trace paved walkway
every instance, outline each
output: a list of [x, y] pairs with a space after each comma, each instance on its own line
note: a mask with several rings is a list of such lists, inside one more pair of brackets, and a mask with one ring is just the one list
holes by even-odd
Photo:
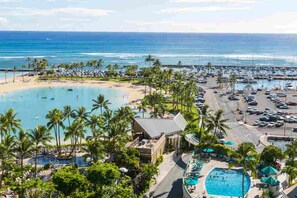
[[158, 198], [168, 198], [166, 197], [175, 198], [181, 198], [182, 196], [182, 178], [184, 170], [187, 164], [190, 157], [190, 154], [184, 154], [180, 156], [176, 157], [173, 156], [173, 152], [171, 154], [165, 157], [164, 161], [159, 167], [159, 169], [160, 173], [157, 178], [157, 183], [151, 186], [149, 193], [151, 197]]

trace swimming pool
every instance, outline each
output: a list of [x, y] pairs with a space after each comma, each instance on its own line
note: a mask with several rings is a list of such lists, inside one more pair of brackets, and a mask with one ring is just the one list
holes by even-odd
[[[214, 168], [208, 175], [205, 182], [206, 189], [208, 193], [208, 194], [212, 195], [223, 196], [228, 196], [241, 197], [242, 193], [242, 170], [227, 169], [219, 168]], [[249, 191], [251, 183], [250, 177], [247, 175], [245, 175], [244, 184], [244, 188], [245, 194]]]
[[289, 142], [291, 141], [287, 141], [277, 140], [278, 141], [274, 140], [269, 140], [268, 142], [275, 146], [276, 146], [282, 149], [283, 152], [286, 151], [286, 145], [291, 143]]
[[[37, 156], [37, 165], [44, 165], [50, 163], [56, 165], [63, 165], [70, 164], [72, 163], [72, 159], [68, 159], [58, 160], [55, 158], [48, 158], [43, 156], [39, 156], [38, 158]], [[83, 157], [77, 157], [76, 159], [76, 163], [79, 167], [83, 167], [89, 165]], [[35, 156], [28, 161], [31, 165], [34, 165], [35, 161]]]

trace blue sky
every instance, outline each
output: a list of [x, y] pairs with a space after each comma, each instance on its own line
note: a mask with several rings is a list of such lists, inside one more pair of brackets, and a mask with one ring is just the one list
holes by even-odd
[[0, 30], [22, 30], [67, 31], [124, 31], [147, 32], [224, 32], [267, 33], [297, 33], [297, 0], [0, 0]]

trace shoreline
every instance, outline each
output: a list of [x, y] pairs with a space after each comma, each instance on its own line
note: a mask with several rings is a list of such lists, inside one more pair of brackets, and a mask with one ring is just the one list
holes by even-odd
[[137, 86], [132, 84], [133, 83], [123, 83], [104, 81], [89, 80], [85, 81], [62, 80], [60, 81], [47, 80], [43, 81], [36, 81], [38, 77], [30, 77], [26, 76], [25, 78], [25, 82], [23, 82], [23, 78], [21, 77], [16, 77], [15, 82], [15, 83], [12, 82], [12, 78], [7, 79], [8, 83], [4, 83], [4, 80], [0, 80], [0, 93], [7, 93], [29, 89], [39, 88], [52, 87], [75, 87], [79, 86], [92, 87], [103, 88], [118, 89], [127, 92], [127, 100], [130, 104], [144, 97], [144, 86], [142, 85]]

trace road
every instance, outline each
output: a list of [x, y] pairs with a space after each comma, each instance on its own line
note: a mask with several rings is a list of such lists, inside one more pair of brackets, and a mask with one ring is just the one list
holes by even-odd
[[168, 174], [162, 181], [158, 186], [154, 192], [151, 197], [156, 198], [180, 198], [183, 196], [182, 189], [182, 178], [184, 170], [185, 169], [187, 164], [190, 157], [190, 154], [186, 154], [188, 155], [185, 155], [177, 161], [175, 166], [172, 168]]

